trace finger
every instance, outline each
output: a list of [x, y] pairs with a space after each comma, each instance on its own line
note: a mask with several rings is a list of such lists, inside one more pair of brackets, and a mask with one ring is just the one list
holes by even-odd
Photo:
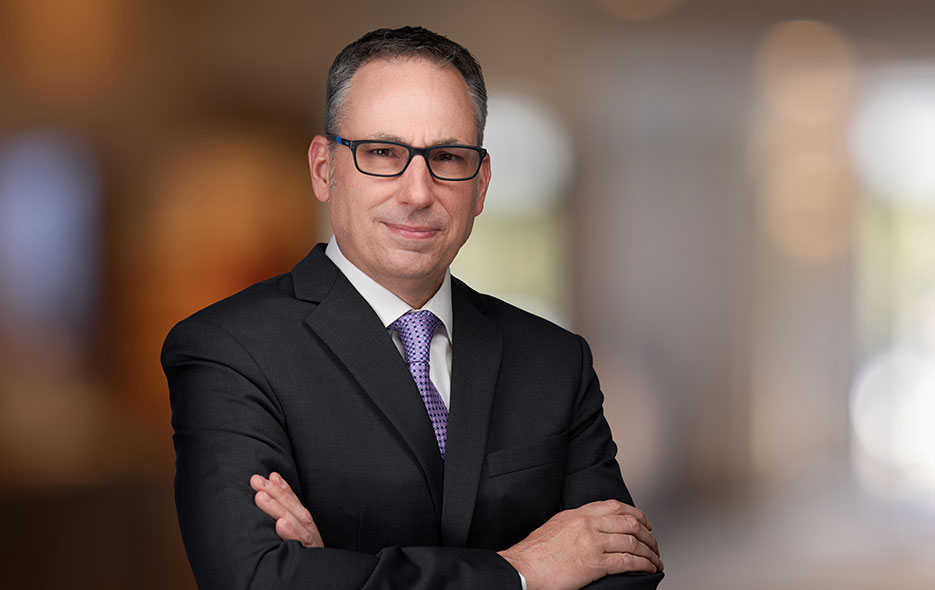
[[288, 511], [276, 499], [272, 497], [265, 491], [261, 490], [256, 493], [254, 499], [256, 505], [265, 513], [273, 519], [279, 519], [285, 516]]
[[287, 512], [285, 516], [276, 521], [276, 534], [284, 541], [298, 541], [306, 547], [315, 547], [318, 539], [318, 546], [322, 545], [317, 530], [313, 526], [311, 530], [302, 526], [292, 513]]
[[286, 481], [276, 472], [272, 472], [268, 478], [264, 478], [260, 477], [256, 479], [251, 478], [251, 486], [253, 486], [255, 481], [261, 486], [259, 489], [265, 492], [282, 506], [286, 510], [293, 510], [295, 506], [291, 501], [294, 497], [297, 503], [297, 499]]
[[594, 516], [617, 515], [627, 515], [632, 516], [644, 525], [647, 529], [652, 530], [652, 525], [645, 513], [631, 505], [615, 500], [603, 500], [586, 504], [577, 510], [583, 511], [587, 515]]
[[271, 472], [269, 480], [271, 485], [265, 489], [303, 524], [303, 526], [313, 525], [313, 519], [311, 514], [299, 500], [297, 496], [286, 481], [281, 475], [276, 472]]
[[660, 571], [663, 567], [663, 563], [657, 552], [647, 545], [632, 535], [620, 535], [612, 534], [610, 535], [602, 535], [601, 542], [605, 553], [627, 553], [646, 558]]
[[629, 553], [609, 553], [605, 555], [605, 566], [608, 574], [612, 574], [638, 571], [642, 572], [655, 573], [659, 570], [652, 561], [642, 556]]
[[641, 522], [632, 515], [611, 515], [603, 517], [598, 521], [597, 530], [604, 533], [633, 535], [648, 546], [657, 553], [659, 553], [658, 543], [651, 531]]
[[251, 487], [254, 491], [259, 491], [264, 489], [268, 482], [266, 478], [258, 474], [253, 474], [250, 479], [250, 483]]
[[304, 525], [295, 519], [294, 515], [287, 512], [285, 516], [277, 520], [276, 525], [277, 534], [284, 540], [298, 540], [304, 547], [322, 547], [323, 545], [319, 532], [314, 525]]
[[294, 521], [295, 520], [288, 515], [277, 520], [275, 527], [276, 532], [282, 540], [286, 541], [293, 540], [298, 541], [304, 545], [308, 545], [311, 541], [307, 532], [302, 530]]
[[320, 534], [313, 522], [305, 523], [300, 522], [293, 513], [288, 510], [277, 500], [262, 490], [255, 495], [255, 503], [261, 510], [276, 521], [276, 531], [282, 540], [297, 540], [307, 547], [319, 547], [323, 546]]
[[615, 503], [613, 506], [614, 510], [613, 513], [620, 515], [633, 517], [649, 530], [654, 529], [647, 515], [642, 511], [632, 505], [617, 501], [610, 501]]

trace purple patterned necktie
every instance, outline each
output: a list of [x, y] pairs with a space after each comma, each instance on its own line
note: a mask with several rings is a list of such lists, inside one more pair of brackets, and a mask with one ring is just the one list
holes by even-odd
[[398, 333], [404, 348], [406, 362], [418, 388], [432, 423], [441, 456], [444, 460], [447, 440], [448, 411], [437, 389], [430, 379], [429, 358], [430, 345], [435, 329], [443, 324], [431, 311], [424, 310], [405, 313], [388, 327]]

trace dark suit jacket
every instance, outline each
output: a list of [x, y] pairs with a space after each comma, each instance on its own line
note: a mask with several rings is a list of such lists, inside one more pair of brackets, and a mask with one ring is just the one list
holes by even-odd
[[[560, 510], [607, 497], [632, 502], [615, 461], [616, 448], [602, 413], [602, 397], [586, 343], [576, 335], [453, 280], [453, 357], [447, 460], [441, 460], [431, 424], [408, 369], [376, 314], [318, 246], [290, 272], [259, 283], [178, 323], [166, 340], [161, 359], [169, 383], [176, 455], [176, 501], [183, 540], [196, 578], [203, 588], [471, 588], [520, 588], [516, 571], [493, 551], [511, 546]], [[280, 471], [312, 513], [327, 548], [306, 549], [296, 542], [281, 542], [270, 519], [254, 505], [249, 476]], [[605, 587], [653, 588], [662, 575], [604, 578]]]

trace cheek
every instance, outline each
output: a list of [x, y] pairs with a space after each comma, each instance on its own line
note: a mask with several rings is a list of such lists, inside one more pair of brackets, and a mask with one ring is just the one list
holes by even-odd
[[336, 190], [332, 191], [332, 197], [329, 203], [329, 209], [332, 225], [339, 225], [346, 227], [360, 224], [366, 212], [365, 200], [360, 197], [362, 193], [359, 187], [355, 186], [352, 178], [348, 178], [346, 174], [331, 177], [335, 180]]
[[473, 225], [474, 219], [480, 212], [482, 205], [473, 195], [465, 196], [465, 201], [461, 206], [459, 210], [459, 223], [463, 226], [469, 228]]
[[355, 239], [357, 233], [359, 233], [359, 220], [354, 217], [355, 206], [353, 202], [349, 200], [346, 193], [338, 193], [329, 203], [329, 215], [332, 231], [337, 234], [341, 234], [347, 239]]

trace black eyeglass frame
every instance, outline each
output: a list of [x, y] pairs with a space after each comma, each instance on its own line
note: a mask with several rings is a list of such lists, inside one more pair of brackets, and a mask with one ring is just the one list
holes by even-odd
[[[338, 144], [346, 146], [351, 150], [356, 168], [361, 173], [370, 176], [388, 178], [400, 176], [405, 172], [415, 155], [421, 155], [425, 161], [431, 176], [439, 180], [457, 182], [470, 180], [476, 177], [488, 152], [485, 148], [470, 145], [456, 144], [442, 144], [418, 148], [402, 143], [393, 141], [372, 139], [364, 140], [349, 140], [333, 134], [326, 135]], [[367, 172], [360, 168], [357, 159], [357, 147], [366, 144], [373, 144], [394, 145], [408, 149], [408, 159], [400, 172], [393, 174], [382, 174]], [[427, 157], [429, 151], [444, 148], [453, 148], [468, 149], [479, 153], [479, 158], [477, 168], [471, 176], [464, 178], [446, 178], [435, 173]]]

